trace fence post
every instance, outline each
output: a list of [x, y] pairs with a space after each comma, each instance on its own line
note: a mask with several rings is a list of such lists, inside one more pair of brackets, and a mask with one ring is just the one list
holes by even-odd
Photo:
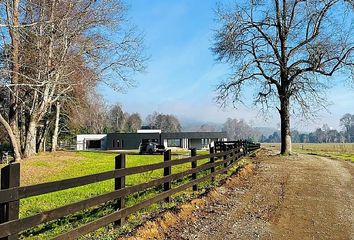
[[[223, 147], [222, 151], [225, 153], [227, 150], [227, 145], [224, 144]], [[228, 157], [228, 155], [224, 155], [223, 158], [223, 160], [226, 160]], [[228, 164], [226, 161], [224, 164], [224, 168], [227, 168]], [[225, 173], [226, 175], [227, 171], [226, 169], [224, 173]]]
[[230, 164], [233, 164], [235, 160], [235, 145], [230, 145], [231, 147], [230, 151], [231, 149], [232, 151], [230, 155], [231, 159], [230, 161]]
[[236, 151], [237, 148], [234, 148], [232, 153], [233, 157], [233, 163], [237, 161], [238, 159], [237, 155], [238, 153], [237, 149]]
[[[121, 169], [126, 167], [126, 156], [125, 154], [121, 154], [115, 157], [115, 169]], [[125, 176], [121, 176], [123, 177], [119, 177], [115, 178], [115, 190], [119, 190], [120, 189], [125, 188]], [[117, 199], [115, 210], [121, 209], [124, 208], [125, 204], [125, 201], [124, 196], [122, 197]], [[114, 222], [115, 227], [116, 226], [122, 226], [124, 223], [124, 217]]]
[[243, 151], [243, 155], [246, 156], [247, 154], [247, 146], [246, 141], [242, 141]]
[[[214, 154], [215, 152], [215, 147], [211, 147], [210, 145], [209, 150], [210, 154]], [[213, 157], [211, 157], [209, 162], [212, 163], [216, 162], [215, 161], [215, 158]], [[215, 168], [214, 166], [210, 168], [211, 173], [214, 173], [215, 172]], [[216, 178], [212, 177], [212, 181], [216, 180], [214, 179]]]
[[[171, 150], [168, 150], [164, 152], [164, 162], [167, 162], [171, 160]], [[164, 170], [164, 176], [168, 176], [171, 175], [171, 166], [167, 167], [165, 167]], [[164, 191], [167, 191], [171, 189], [171, 182], [165, 182], [164, 185]], [[165, 198], [165, 202], [171, 202], [171, 196], [169, 196]]]
[[248, 141], [245, 140], [246, 151], [246, 155], [248, 155], [249, 151], [248, 145]]
[[[20, 163], [17, 162], [9, 164], [1, 169], [1, 189], [6, 189], [10, 188], [19, 187], [20, 185]], [[15, 220], [19, 218], [19, 201], [14, 201], [12, 202], [11, 202], [0, 204], [0, 223], [9, 222], [7, 221]], [[18, 233], [7, 237], [1, 238], [1, 240], [13, 240], [18, 239]]]
[[[191, 151], [191, 157], [197, 156], [197, 152], [195, 148], [192, 148]], [[197, 161], [192, 161], [191, 164], [192, 169], [197, 167]], [[197, 173], [193, 173], [192, 176], [192, 180], [198, 179], [197, 178]], [[197, 191], [198, 190], [198, 186], [197, 185], [193, 185], [193, 191]]]
[[[245, 152], [245, 148], [243, 142], [244, 141], [240, 141], [239, 145], [241, 154], [240, 153], [240, 157], [244, 156]], [[241, 151], [242, 148], [242, 153]]]

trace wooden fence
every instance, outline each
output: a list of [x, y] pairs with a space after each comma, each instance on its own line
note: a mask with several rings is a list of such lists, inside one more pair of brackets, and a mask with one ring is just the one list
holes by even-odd
[[[114, 208], [114, 212], [57, 236], [52, 239], [74, 239], [79, 237], [112, 223], [120, 225], [128, 215], [133, 213], [154, 203], [162, 201], [171, 201], [171, 196], [186, 189], [191, 187], [196, 191], [198, 184], [209, 179], [213, 179], [217, 175], [223, 173], [229, 169], [244, 156], [260, 147], [259, 145], [243, 141], [237, 141], [233, 142], [217, 142], [214, 147], [210, 147], [210, 154], [206, 155], [198, 155], [195, 149], [191, 149], [191, 157], [175, 160], [171, 160], [171, 151], [169, 150], [164, 153], [164, 162], [147, 165], [125, 168], [126, 158], [124, 154], [118, 155], [115, 159], [115, 170], [79, 177], [57, 181], [27, 186], [20, 186], [20, 163], [12, 163], [1, 169], [0, 212], [0, 239], [18, 239], [18, 234], [25, 230], [66, 216], [110, 201], [115, 200]], [[19, 200], [30, 197], [85, 185], [107, 180], [110, 179], [115, 179], [115, 187], [114, 191], [110, 192], [60, 207], [23, 218], [19, 219]], [[164, 176], [158, 179], [132, 186], [125, 187], [125, 177], [130, 175], [142, 173], [159, 169], [164, 169]], [[125, 207], [124, 198], [128, 195], [149, 189], [161, 185], [163, 186], [163, 191], [151, 198], [142, 201], [132, 206]], [[187, 163], [191, 163], [191, 169], [175, 174], [171, 174], [171, 167]], [[171, 182], [181, 179], [190, 176], [190, 180], [171, 189]], [[198, 167], [198, 161], [203, 159], [210, 159], [207, 163], [202, 164]], [[198, 173], [208, 171], [208, 173], [198, 178]]]

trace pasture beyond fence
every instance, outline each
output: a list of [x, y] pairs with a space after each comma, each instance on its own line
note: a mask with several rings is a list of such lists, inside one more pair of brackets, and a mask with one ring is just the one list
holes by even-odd
[[[210, 147], [210, 154], [206, 155], [198, 155], [195, 149], [191, 149], [191, 157], [175, 160], [171, 160], [171, 151], [169, 150], [164, 153], [164, 162], [146, 165], [126, 168], [126, 155], [122, 154], [115, 157], [115, 170], [105, 172], [96, 174], [27, 186], [20, 186], [20, 163], [12, 163], [1, 169], [0, 212], [0, 239], [18, 239], [19, 233], [25, 230], [50, 221], [56, 220], [77, 212], [114, 200], [114, 212], [54, 237], [53, 239], [74, 239], [113, 223], [118, 226], [122, 224], [127, 216], [139, 210], [161, 201], [170, 202], [172, 195], [192, 187], [195, 192], [198, 188], [198, 184], [209, 179], [213, 180], [216, 175], [224, 173], [238, 162], [244, 156], [258, 149], [261, 145], [243, 141], [229, 141], [227, 142], [216, 142], [214, 147]], [[30, 197], [77, 187], [103, 181], [114, 178], [115, 182], [114, 191], [93, 197], [50, 210], [46, 211], [24, 218], [19, 218], [19, 200]], [[125, 177], [130, 175], [142, 173], [159, 169], [164, 169], [162, 178], [154, 179], [148, 182], [128, 187], [125, 186]], [[132, 206], [125, 207], [124, 198], [131, 194], [147, 190], [162, 185], [164, 190], [153, 197], [144, 200]], [[187, 163], [191, 163], [191, 169], [171, 175], [171, 167]], [[188, 182], [181, 184], [174, 188], [171, 188], [171, 182], [179, 180], [185, 177], [190, 177]], [[203, 159], [210, 159], [207, 163], [202, 164], [198, 167], [198, 161]], [[198, 173], [208, 171], [208, 173], [198, 178]]]

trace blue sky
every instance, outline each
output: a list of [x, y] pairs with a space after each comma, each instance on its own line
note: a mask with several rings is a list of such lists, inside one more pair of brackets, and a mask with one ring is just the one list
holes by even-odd
[[[241, 105], [236, 109], [231, 108], [221, 109], [215, 102], [215, 86], [223, 79], [227, 78], [229, 70], [228, 66], [217, 63], [211, 51], [213, 30], [215, 28], [214, 13], [216, 2], [211, 0], [128, 0], [129, 8], [128, 17], [145, 35], [146, 52], [150, 57], [147, 66], [146, 72], [135, 76], [137, 87], [128, 89], [127, 94], [117, 93], [105, 87], [98, 88], [109, 104], [120, 102], [126, 112], [139, 112], [144, 119], [147, 114], [155, 111], [177, 115], [182, 123], [198, 122], [207, 122], [224, 123], [227, 117], [242, 118], [248, 121], [252, 121], [255, 126], [266, 126], [277, 127], [279, 120], [277, 113], [273, 112], [266, 118], [259, 114], [259, 109], [255, 107], [247, 108]], [[301, 130], [312, 130], [327, 122], [330, 127], [339, 128], [339, 118], [347, 112], [354, 113], [354, 89], [347, 89], [343, 86], [338, 86], [328, 91], [328, 98], [333, 104], [328, 107], [329, 112], [323, 111], [319, 113], [319, 118], [315, 121], [307, 121], [303, 119], [293, 119], [293, 126]], [[252, 92], [245, 92], [246, 96], [252, 97]]]

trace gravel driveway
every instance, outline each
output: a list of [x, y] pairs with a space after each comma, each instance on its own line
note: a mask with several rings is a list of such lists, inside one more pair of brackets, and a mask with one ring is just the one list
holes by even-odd
[[[209, 201], [207, 198], [203, 207], [195, 207], [188, 217], [181, 218], [168, 228], [159, 228], [158, 235], [148, 238], [163, 239], [198, 239], [203, 240], [210, 239], [214, 240], [235, 239], [344, 239], [354, 240], [354, 164], [347, 162], [316, 156], [297, 154], [287, 157], [281, 157], [269, 150], [261, 150], [254, 159], [254, 168], [252, 172], [241, 177], [237, 176], [231, 177], [225, 184], [214, 191], [214, 195], [219, 196]], [[132, 239], [140, 239], [145, 238], [138, 235]]]

